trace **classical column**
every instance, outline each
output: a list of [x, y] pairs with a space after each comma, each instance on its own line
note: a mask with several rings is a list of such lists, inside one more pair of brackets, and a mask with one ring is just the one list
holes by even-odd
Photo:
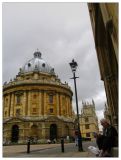
[[63, 111], [62, 100], [62, 95], [60, 93], [60, 115], [63, 115]]
[[5, 95], [3, 98], [3, 119], [5, 116], [4, 112], [5, 114], [5, 105], [6, 107], [5, 99]]
[[30, 91], [26, 91], [26, 98], [25, 111], [25, 115], [29, 114], [28, 113], [28, 92]]
[[30, 116], [31, 114], [31, 91], [29, 91], [28, 94], [28, 114], [26, 115]]
[[11, 102], [10, 113], [10, 117], [13, 117], [14, 115], [15, 101], [14, 103], [15, 99], [15, 96], [13, 92], [11, 95]]
[[67, 116], [69, 116], [69, 98], [67, 96]]
[[72, 104], [71, 99], [69, 99], [70, 101], [70, 114], [72, 117]]
[[27, 98], [26, 91], [24, 91], [23, 96], [23, 114], [21, 115], [25, 116], [26, 114], [26, 100]]
[[45, 124], [46, 123], [42, 122], [42, 138], [40, 139], [45, 139]]
[[61, 110], [60, 97], [60, 93], [58, 93], [59, 100], [58, 98], [59, 102], [59, 115], [61, 115]]
[[42, 94], [39, 90], [38, 95], [38, 101], [39, 111], [39, 115], [42, 115]]
[[56, 104], [57, 116], [59, 115], [59, 105], [60, 107], [59, 102], [59, 95], [60, 94], [56, 93]]
[[70, 118], [71, 112], [71, 106], [70, 99], [68, 99], [68, 112], [69, 110], [68, 114]]
[[44, 92], [44, 105], [43, 103], [44, 111], [44, 115], [47, 115], [47, 103], [46, 105], [47, 101], [47, 96], [46, 98], [47, 95], [45, 91]]
[[44, 115], [44, 90], [42, 90], [41, 93], [41, 114]]
[[10, 117], [11, 104], [11, 92], [9, 95], [8, 108], [9, 106], [8, 111], [8, 117]]

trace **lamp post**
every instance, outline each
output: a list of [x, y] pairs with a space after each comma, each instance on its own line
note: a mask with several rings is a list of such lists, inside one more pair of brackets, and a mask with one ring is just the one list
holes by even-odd
[[74, 58], [71, 63], [69, 63], [73, 73], [73, 77], [70, 79], [74, 79], [75, 93], [76, 102], [77, 116], [78, 130], [78, 151], [83, 151], [82, 142], [82, 140], [80, 128], [79, 114], [78, 106], [78, 102], [77, 91], [76, 82], [76, 78], [80, 78], [78, 77], [76, 77], [75, 74], [76, 70], [78, 65], [76, 61], [74, 61]]

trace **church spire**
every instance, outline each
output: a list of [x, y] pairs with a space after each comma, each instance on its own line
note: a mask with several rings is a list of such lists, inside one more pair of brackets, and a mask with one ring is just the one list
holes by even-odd
[[92, 98], [92, 103], [95, 108], [95, 104], [93, 99]]

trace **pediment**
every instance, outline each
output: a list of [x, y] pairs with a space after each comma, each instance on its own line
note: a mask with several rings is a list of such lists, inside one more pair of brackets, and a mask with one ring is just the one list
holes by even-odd
[[46, 120], [47, 121], [55, 121], [53, 122], [57, 121], [61, 121], [60, 120], [58, 117], [54, 116], [48, 116]]
[[17, 117], [11, 117], [7, 119], [5, 119], [4, 118], [3, 123], [16, 122], [21, 122], [25, 121], [21, 118]]

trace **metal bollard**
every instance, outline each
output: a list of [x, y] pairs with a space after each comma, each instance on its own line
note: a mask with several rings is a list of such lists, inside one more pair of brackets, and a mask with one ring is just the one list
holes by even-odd
[[27, 147], [27, 153], [30, 153], [30, 140], [28, 140]]
[[64, 139], [62, 137], [61, 142], [61, 151], [64, 152]]

